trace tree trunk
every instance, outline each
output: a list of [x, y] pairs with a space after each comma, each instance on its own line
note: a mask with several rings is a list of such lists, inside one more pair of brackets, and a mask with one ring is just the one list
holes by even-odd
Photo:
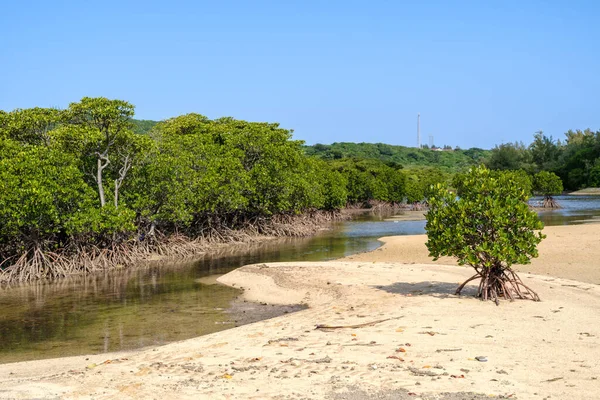
[[117, 181], [119, 180], [115, 180], [114, 197], [114, 204], [115, 208], [118, 208], [118, 203], [119, 189]]
[[118, 208], [119, 190], [122, 185], [127, 173], [131, 167], [131, 163], [130, 156], [128, 155], [123, 158], [123, 164], [119, 171], [119, 178], [115, 179], [114, 196], [114, 204], [115, 208]]
[[97, 161], [97, 175], [96, 180], [97, 182], [99, 195], [100, 199], [101, 207], [104, 207], [106, 203], [105, 201], [105, 197], [102, 178], [102, 172], [106, 164], [103, 167], [102, 163], [102, 159], [99, 157]]

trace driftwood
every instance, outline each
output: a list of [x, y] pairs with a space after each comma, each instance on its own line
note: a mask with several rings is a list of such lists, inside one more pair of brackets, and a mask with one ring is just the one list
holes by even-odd
[[377, 324], [380, 323], [391, 320], [402, 318], [402, 316], [398, 317], [396, 317], [383, 319], [369, 322], [360, 324], [350, 325], [342, 325], [334, 326], [323, 324], [317, 324], [315, 328], [316, 329], [328, 330], [333, 329], [346, 329], [344, 328], [352, 329], [364, 327]]

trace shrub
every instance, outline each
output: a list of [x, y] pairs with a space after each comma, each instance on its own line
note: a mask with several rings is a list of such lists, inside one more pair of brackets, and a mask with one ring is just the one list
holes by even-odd
[[526, 202], [529, 196], [529, 188], [524, 187], [523, 181], [510, 172], [493, 172], [483, 167], [471, 170], [462, 177], [460, 198], [440, 184], [432, 186], [429, 202], [430, 209], [426, 216], [427, 220], [426, 229], [428, 236], [427, 247], [434, 259], [444, 256], [456, 256], [460, 265], [471, 265], [477, 273], [457, 288], [458, 295], [467, 283], [476, 279], [481, 279], [477, 294], [482, 300], [492, 299], [497, 305], [500, 297], [511, 300], [518, 298], [529, 298], [538, 301], [539, 297], [535, 292], [526, 286], [511, 268], [512, 264], [528, 264], [532, 258], [539, 256], [536, 247], [545, 236], [538, 232], [544, 227], [534, 211], [530, 211]]

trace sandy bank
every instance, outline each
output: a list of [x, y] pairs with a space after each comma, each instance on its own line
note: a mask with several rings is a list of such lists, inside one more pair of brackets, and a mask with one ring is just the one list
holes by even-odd
[[[543, 231], [547, 236], [539, 245], [539, 257], [532, 260], [530, 265], [518, 265], [513, 268], [518, 271], [576, 280], [589, 283], [600, 284], [600, 224], [582, 224], [584, 225], [552, 226], [545, 227]], [[404, 236], [386, 237], [381, 239], [385, 244], [375, 251], [347, 257], [347, 261], [363, 261], [417, 263], [430, 263], [442, 265], [457, 265], [454, 258], [445, 257], [435, 262], [429, 256], [425, 243], [427, 239], [426, 235], [416, 235], [412, 236]]]
[[568, 193], [570, 195], [600, 195], [600, 188], [585, 188], [587, 189], [583, 189], [576, 191]]
[[[244, 288], [247, 299], [277, 304], [305, 303], [309, 309], [292, 314], [193, 339], [135, 352], [17, 363], [0, 365], [0, 398], [86, 398], [303, 399], [342, 398], [363, 399], [381, 391], [388, 398], [433, 399], [479, 399], [489, 395], [523, 399], [596, 399], [600, 390], [600, 287], [596, 285], [523, 272], [521, 277], [539, 293], [543, 301], [502, 302], [499, 307], [474, 299], [472, 286], [460, 297], [452, 294], [459, 283], [472, 274], [470, 268], [416, 263], [424, 243], [421, 237], [388, 239], [382, 250], [353, 257], [361, 260], [320, 263], [282, 263], [245, 266], [220, 278], [220, 282]], [[598, 239], [599, 225], [550, 228], [539, 260], [548, 260], [536, 268], [555, 268], [560, 273], [585, 259], [581, 254], [582, 238], [584, 232]], [[596, 268], [599, 259], [600, 245], [585, 250], [596, 257], [586, 265]], [[333, 329], [314, 329], [319, 324], [340, 327]], [[397, 262], [374, 262], [386, 257]], [[586, 276], [584, 266], [576, 266]], [[487, 361], [477, 361], [483, 355]], [[442, 396], [441, 392], [456, 393]]]

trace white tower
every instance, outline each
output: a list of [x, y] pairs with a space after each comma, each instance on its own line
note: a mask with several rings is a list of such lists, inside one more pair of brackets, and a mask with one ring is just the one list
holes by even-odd
[[421, 148], [420, 128], [420, 113], [418, 113], [417, 120], [417, 142], [418, 148]]

